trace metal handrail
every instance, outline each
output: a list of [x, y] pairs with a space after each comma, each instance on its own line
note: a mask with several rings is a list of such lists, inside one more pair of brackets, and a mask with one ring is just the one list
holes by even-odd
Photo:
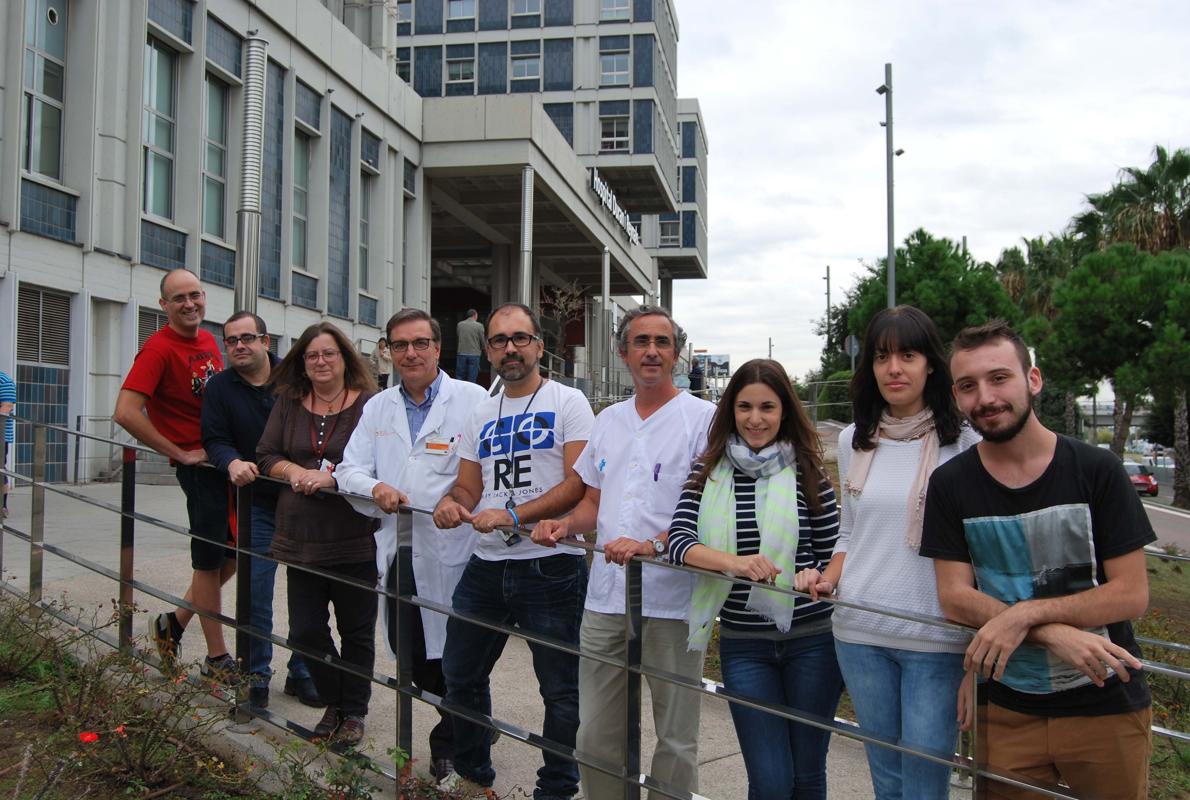
[[[628, 769], [598, 762], [582, 754], [493, 718], [451, 706], [411, 685], [408, 654], [398, 654], [399, 678], [366, 672], [339, 659], [293, 647], [285, 637], [264, 634], [248, 625], [247, 610], [250, 604], [249, 558], [262, 558], [284, 563], [270, 557], [251, 553], [250, 507], [252, 487], [242, 487], [239, 492], [241, 534], [234, 548], [241, 563], [236, 619], [201, 611], [182, 600], [132, 578], [132, 525], [137, 520], [191, 537], [189, 529], [134, 511], [135, 454], [153, 450], [26, 419], [36, 426], [34, 475], [28, 477], [4, 469], [4, 473], [30, 481], [34, 494], [31, 530], [26, 534], [5, 523], [2, 530], [30, 543], [30, 602], [41, 601], [41, 554], [47, 551], [121, 583], [119, 641], [122, 647], [131, 647], [131, 601], [134, 588], [236, 628], [236, 655], [248, 653], [248, 637], [266, 638], [283, 647], [310, 655], [398, 691], [397, 742], [408, 751], [412, 736], [409, 703], [415, 698], [565, 757], [624, 780], [634, 797], [642, 787], [676, 799], [697, 796], [670, 788], [639, 772], [639, 749], [629, 755]], [[295, 567], [367, 589], [380, 596], [452, 616], [585, 657], [622, 667], [635, 685], [637, 740], [639, 736], [639, 678], [646, 676], [671, 682], [843, 735], [960, 768], [972, 774], [1028, 788], [1054, 798], [1073, 798], [1059, 787], [1041, 785], [976, 764], [973, 759], [915, 750], [878, 736], [868, 735], [850, 723], [820, 719], [787, 707], [771, 705], [733, 694], [718, 684], [704, 680], [695, 685], [689, 679], [642, 666], [638, 649], [635, 664], [591, 653], [564, 642], [470, 617], [418, 597], [368, 585], [303, 565], [285, 563], [290, 569]], [[127, 468], [122, 476], [124, 490], [120, 508], [44, 481], [45, 433], [49, 429], [121, 446]], [[121, 515], [121, 562], [119, 574], [44, 541], [44, 491], [73, 498]], [[635, 558], [627, 565], [626, 605], [639, 638], [642, 564], [700, 574], [801, 597], [808, 594], [663, 561]], [[827, 602], [948, 629], [975, 630], [938, 617], [908, 613], [879, 606], [848, 603], [834, 598], [819, 598]], [[1142, 661], [1148, 671], [1190, 681], [1190, 671], [1158, 662]], [[310, 733], [293, 723], [266, 712], [256, 715], [291, 730]], [[1190, 741], [1190, 734], [1154, 726], [1153, 733], [1181, 741]], [[562, 542], [598, 554], [603, 548], [580, 539], [567, 539]], [[327, 493], [372, 502], [371, 497], [323, 489]], [[401, 513], [433, 513], [427, 508], [401, 507]], [[1189, 649], [1184, 645], [1147, 639], [1146, 643]], [[1166, 553], [1149, 553], [1154, 557], [1167, 557]], [[500, 528], [526, 533], [528, 529]], [[263, 475], [264, 480], [286, 483]]]

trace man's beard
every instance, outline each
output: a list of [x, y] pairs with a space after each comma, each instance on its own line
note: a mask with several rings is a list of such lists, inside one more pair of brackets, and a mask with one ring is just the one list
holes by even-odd
[[979, 415], [982, 411], [1002, 409], [1013, 410], [1012, 406], [1008, 404], [1001, 404], [997, 406], [982, 406], [974, 411], [968, 418], [972, 426], [982, 436], [984, 440], [993, 443], [1004, 443], [1013, 439], [1021, 432], [1028, 422], [1030, 416], [1033, 412], [1034, 400], [1033, 395], [1028, 395], [1024, 409], [1006, 425], [992, 428], [982, 426]]
[[503, 357], [496, 371], [503, 381], [517, 381], [522, 380], [529, 375], [536, 369], [537, 365], [536, 361], [531, 364], [527, 363], [523, 356], [517, 355]]

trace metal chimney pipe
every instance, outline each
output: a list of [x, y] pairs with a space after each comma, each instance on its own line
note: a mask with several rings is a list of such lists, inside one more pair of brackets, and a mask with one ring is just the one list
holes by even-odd
[[256, 312], [259, 283], [261, 212], [260, 202], [263, 149], [265, 91], [267, 59], [267, 41], [250, 30], [245, 45], [243, 136], [239, 206], [237, 210], [235, 309]]

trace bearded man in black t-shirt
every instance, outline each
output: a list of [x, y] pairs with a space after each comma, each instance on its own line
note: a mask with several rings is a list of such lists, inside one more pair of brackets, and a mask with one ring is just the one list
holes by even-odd
[[[1151, 740], [1151, 698], [1141, 669], [1140, 654], [1129, 620], [1142, 615], [1149, 601], [1144, 547], [1156, 537], [1118, 458], [1109, 452], [1047, 430], [1032, 410], [1033, 400], [1042, 389], [1042, 378], [1018, 335], [1002, 321], [962, 331], [954, 342], [951, 364], [956, 400], [984, 441], [936, 469], [928, 486], [921, 555], [935, 559], [939, 598], [946, 617], [979, 628], [966, 653], [966, 667], [986, 679], [987, 706], [978, 742], [989, 766], [1044, 785], [1065, 782], [1079, 797], [1146, 798]], [[1035, 793], [990, 779], [984, 788], [988, 798], [1037, 797]]]

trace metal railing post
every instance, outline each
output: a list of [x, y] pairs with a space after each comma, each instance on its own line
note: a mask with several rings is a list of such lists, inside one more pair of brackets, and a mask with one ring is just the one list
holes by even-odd
[[971, 689], [972, 721], [969, 739], [970, 747], [970, 776], [972, 796], [973, 800], [982, 800], [986, 795], [985, 787], [981, 783], [979, 771], [983, 766], [980, 757], [981, 739], [979, 729], [981, 722], [978, 701], [979, 692], [978, 679], [973, 677]]
[[[253, 487], [249, 485], [238, 487], [235, 493], [236, 509], [236, 602], [235, 617], [237, 626], [235, 636], [236, 658], [242, 672], [246, 674], [251, 665], [251, 650], [253, 646], [253, 639], [245, 629], [251, 625], [252, 598], [253, 540], [252, 521]], [[252, 681], [250, 676], [248, 680], [237, 683], [231, 716], [236, 723], [243, 723], [251, 719], [244, 705], [248, 685]]]
[[625, 566], [625, 633], [626, 639], [625, 660], [626, 687], [624, 708], [626, 737], [624, 769], [631, 781], [624, 783], [624, 797], [628, 800], [639, 800], [641, 795], [639, 781], [641, 770], [641, 675], [637, 670], [641, 666], [642, 654], [642, 592], [641, 561], [633, 558]]
[[42, 600], [43, 578], [43, 554], [45, 507], [45, 491], [44, 487], [47, 449], [47, 432], [44, 426], [34, 425], [33, 483], [31, 499], [30, 550], [29, 586], [28, 591], [30, 603], [37, 604]]
[[122, 448], [120, 548], [120, 567], [118, 642], [122, 651], [128, 653], [132, 651], [133, 596], [135, 521], [135, 488], [137, 452], [133, 447]]
[[[401, 579], [402, 574], [412, 574], [412, 547], [398, 547], [394, 563], [390, 566], [390, 570], [396, 570], [395, 579], [391, 583], [394, 592], [400, 598], [396, 600], [389, 598], [389, 602], [396, 602], [396, 613], [392, 615], [392, 623], [394, 630], [389, 631], [390, 641], [396, 640], [397, 682], [395, 709], [395, 724], [396, 746], [408, 754], [412, 754], [412, 698], [399, 688], [412, 684], [412, 670], [413, 648], [412, 637], [400, 631], [402, 608], [409, 598], [408, 588], [403, 585]], [[420, 613], [420, 609], [412, 605], [413, 613]]]

